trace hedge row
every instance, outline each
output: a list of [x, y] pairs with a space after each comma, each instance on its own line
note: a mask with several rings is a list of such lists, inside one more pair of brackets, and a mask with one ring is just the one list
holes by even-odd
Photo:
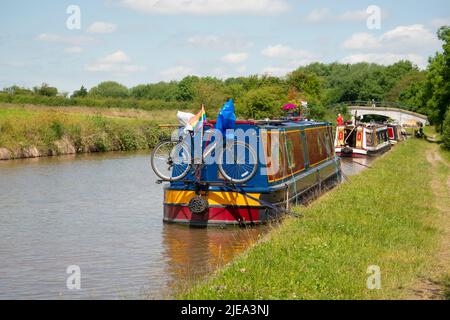
[[5, 93], [0, 93], [0, 102], [6, 103], [25, 104], [43, 105], [50, 106], [83, 106], [88, 107], [111, 108], [133, 109], [154, 110], [184, 110], [195, 109], [194, 103], [176, 101], [170, 102], [159, 100], [143, 100], [127, 98], [129, 99], [107, 98], [103, 99], [93, 98], [75, 98], [55, 97], [51, 97], [36, 95], [17, 95]]

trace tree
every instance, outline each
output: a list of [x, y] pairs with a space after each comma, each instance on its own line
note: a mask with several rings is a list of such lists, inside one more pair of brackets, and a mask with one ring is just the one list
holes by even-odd
[[80, 86], [82, 87], [78, 90], [74, 91], [71, 97], [72, 98], [83, 98], [87, 96], [88, 94], [88, 93], [87, 89], [83, 86]]
[[265, 87], [249, 90], [242, 99], [237, 101], [236, 106], [236, 111], [237, 115], [242, 117], [256, 119], [272, 118], [281, 114], [283, 104], [286, 103], [286, 94], [283, 87], [276, 86], [269, 87]]
[[203, 78], [196, 82], [193, 86], [194, 98], [194, 102], [199, 106], [202, 104], [204, 104], [207, 110], [216, 110], [220, 108], [226, 100], [227, 96], [223, 89], [223, 86], [222, 82], [216, 79], [207, 78]]
[[437, 53], [434, 57], [429, 59], [429, 64], [427, 70], [427, 78], [425, 82], [423, 96], [430, 120], [434, 123], [442, 134], [445, 116], [450, 106], [450, 27], [446, 26], [440, 28], [438, 32], [438, 38], [444, 42], [443, 47], [443, 53]]
[[177, 86], [176, 94], [176, 99], [179, 101], [193, 101], [195, 93], [194, 90], [194, 86], [199, 80], [200, 79], [196, 76], [187, 76], [180, 81]]
[[57, 88], [49, 86], [47, 83], [43, 83], [40, 87], [34, 87], [34, 92], [39, 95], [51, 97], [53, 97], [57, 96], [58, 92]]
[[322, 87], [323, 83], [322, 79], [317, 76], [317, 75], [313, 73], [309, 73], [298, 69], [287, 75], [287, 84], [292, 88], [294, 88], [301, 94], [320, 99], [322, 94]]
[[448, 110], [446, 115], [445, 120], [443, 124], [442, 140], [442, 144], [445, 150], [450, 150], [450, 110]]
[[177, 83], [173, 81], [168, 83], [164, 82], [160, 82], [152, 84], [147, 84], [139, 85], [130, 89], [130, 95], [135, 98], [139, 99], [160, 100], [168, 101], [172, 101], [176, 99]]
[[4, 89], [3, 91], [10, 94], [19, 95], [32, 95], [35, 93], [31, 90], [26, 88], [20, 87], [16, 85], [13, 85], [13, 86], [5, 88]]
[[123, 85], [113, 81], [107, 81], [101, 83], [97, 86], [92, 88], [89, 92], [89, 96], [97, 97], [110, 98], [127, 98], [129, 95], [129, 91], [127, 87]]

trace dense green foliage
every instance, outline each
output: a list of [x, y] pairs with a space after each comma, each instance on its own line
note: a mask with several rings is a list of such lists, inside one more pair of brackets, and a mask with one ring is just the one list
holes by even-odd
[[87, 96], [88, 94], [88, 93], [87, 89], [83, 86], [80, 86], [82, 87], [78, 90], [74, 91], [73, 96], [72, 94], [72, 98], [82, 98]]
[[429, 65], [427, 71], [427, 78], [424, 84], [423, 93], [423, 101], [425, 110], [429, 116], [431, 121], [439, 127], [441, 132], [442, 132], [445, 116], [450, 107], [450, 27], [442, 27], [438, 33], [439, 39], [443, 41], [443, 53], [437, 53], [434, 57], [429, 59]]
[[450, 150], [450, 109], [447, 113], [445, 120], [443, 124], [442, 140], [442, 144], [445, 150]]

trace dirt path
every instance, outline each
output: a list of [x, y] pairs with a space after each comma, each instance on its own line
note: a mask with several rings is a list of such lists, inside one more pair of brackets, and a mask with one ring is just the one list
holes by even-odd
[[428, 161], [432, 167], [432, 174], [433, 178], [431, 184], [432, 190], [436, 197], [435, 207], [440, 211], [438, 225], [441, 233], [441, 237], [436, 256], [429, 274], [420, 278], [418, 282], [413, 288], [411, 299], [425, 300], [434, 299], [445, 299], [444, 292], [449, 289], [443, 282], [443, 278], [446, 274], [450, 276], [450, 174], [445, 175], [446, 168], [450, 168], [450, 164], [445, 161], [440, 155], [437, 145], [431, 145], [427, 152], [426, 156]]

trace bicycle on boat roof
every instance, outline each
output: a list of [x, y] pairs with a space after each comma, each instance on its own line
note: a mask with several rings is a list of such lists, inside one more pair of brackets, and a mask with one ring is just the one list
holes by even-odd
[[[164, 181], [173, 182], [181, 180], [184, 178], [194, 169], [196, 179], [201, 180], [201, 172], [205, 165], [205, 159], [218, 152], [216, 159], [219, 172], [226, 181], [233, 184], [244, 184], [254, 177], [257, 172], [258, 164], [258, 159], [256, 151], [247, 143], [243, 141], [237, 141], [236, 138], [232, 139], [224, 139], [223, 148], [218, 148], [216, 140], [210, 143], [211, 135], [206, 140], [206, 146], [201, 155], [200, 163], [196, 163], [194, 145], [194, 131], [190, 130], [180, 135], [178, 139], [168, 139], [161, 142], [154, 148], [151, 157], [151, 165], [156, 175]], [[213, 128], [212, 124], [205, 124], [205, 126]], [[210, 130], [204, 133], [207, 134], [212, 132]]]

